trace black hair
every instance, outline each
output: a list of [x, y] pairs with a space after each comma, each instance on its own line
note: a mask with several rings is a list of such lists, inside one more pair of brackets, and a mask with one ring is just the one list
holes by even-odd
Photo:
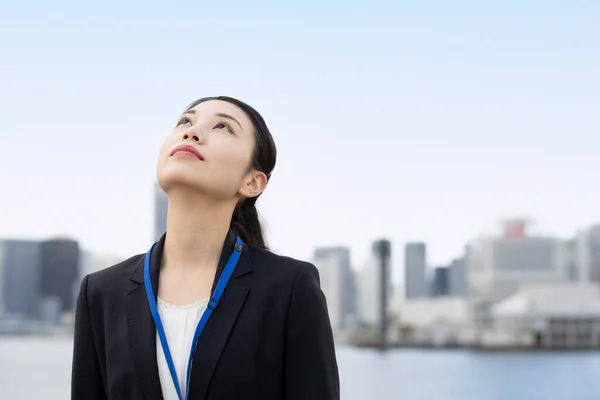
[[[251, 167], [265, 174], [269, 180], [276, 163], [276, 147], [272, 136], [263, 118], [254, 108], [239, 100], [228, 96], [204, 97], [195, 101], [186, 108], [186, 111], [206, 101], [218, 100], [228, 102], [240, 108], [249, 117], [254, 129], [254, 133], [255, 143], [252, 156]], [[251, 198], [247, 198], [241, 201], [236, 207], [233, 214], [230, 226], [231, 230], [242, 238], [245, 243], [252, 246], [263, 248], [267, 248], [256, 205], [258, 196]]]

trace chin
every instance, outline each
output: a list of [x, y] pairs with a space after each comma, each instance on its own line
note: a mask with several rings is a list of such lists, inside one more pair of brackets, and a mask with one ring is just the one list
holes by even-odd
[[181, 188], [185, 188], [189, 190], [202, 191], [202, 182], [199, 182], [199, 176], [191, 171], [174, 170], [169, 168], [162, 170], [157, 173], [157, 179], [158, 183], [164, 192], [168, 193], [174, 189]]
[[229, 176], [216, 173], [206, 170], [189, 168], [189, 166], [171, 165], [166, 164], [158, 168], [157, 173], [157, 179], [158, 183], [164, 192], [168, 194], [180, 190], [192, 192], [216, 199], [227, 200], [236, 196], [239, 183], [229, 179]]

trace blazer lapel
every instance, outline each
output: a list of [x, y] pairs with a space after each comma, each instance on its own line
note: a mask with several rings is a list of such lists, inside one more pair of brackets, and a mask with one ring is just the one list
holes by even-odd
[[191, 372], [189, 393], [191, 398], [204, 399], [208, 391], [210, 383], [219, 360], [223, 352], [234, 324], [246, 300], [249, 290], [238, 278], [252, 271], [248, 246], [244, 245], [241, 255], [233, 275], [227, 286], [217, 307], [213, 312], [200, 337], [194, 353]]
[[[238, 263], [217, 307], [213, 312], [200, 337], [194, 355], [189, 392], [191, 398], [205, 399], [214, 372], [235, 322], [244, 304], [249, 291], [238, 279], [252, 271], [249, 249], [245, 244]], [[144, 257], [130, 278], [137, 286], [126, 297], [126, 307], [129, 341], [140, 383], [148, 400], [163, 400], [157, 364], [156, 341], [156, 327], [149, 307], [144, 285]], [[160, 266], [166, 236], [164, 234], [153, 249], [150, 266], [152, 285], [155, 296], [157, 297]], [[233, 248], [235, 241], [235, 234], [230, 231], [226, 238], [213, 285], [213, 291]]]
[[[153, 400], [163, 400], [162, 390], [158, 373], [156, 346], [156, 327], [149, 307], [146, 293], [143, 283], [144, 257], [130, 278], [139, 285], [126, 296], [126, 309], [128, 324], [128, 337], [138, 377], [146, 399]], [[158, 276], [164, 243], [164, 235], [154, 248], [151, 260], [151, 275], [153, 290], [156, 297], [158, 291]]]

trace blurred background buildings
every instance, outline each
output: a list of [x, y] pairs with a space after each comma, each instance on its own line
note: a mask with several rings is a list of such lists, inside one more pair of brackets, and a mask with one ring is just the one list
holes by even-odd
[[[600, 347], [600, 224], [583, 227], [569, 239], [529, 233], [530, 220], [522, 218], [503, 220], [497, 234], [474, 237], [457, 256], [445, 265], [429, 265], [426, 242], [418, 241], [403, 244], [403, 255], [392, 254], [393, 244], [387, 239], [375, 240], [368, 258], [358, 267], [352, 264], [351, 250], [343, 245], [315, 248], [312, 259], [320, 273], [322, 289], [326, 296], [332, 325], [337, 342], [360, 346], [452, 346], [502, 348]], [[0, 240], [0, 333], [68, 333], [71, 326], [76, 298], [82, 276], [122, 261], [120, 257], [94, 253], [81, 247], [76, 239], [57, 237], [37, 241], [8, 238]], [[166, 231], [167, 197], [156, 184], [154, 191], [154, 226], [151, 239], [156, 240]], [[396, 268], [395, 258], [403, 261], [403, 267]]]

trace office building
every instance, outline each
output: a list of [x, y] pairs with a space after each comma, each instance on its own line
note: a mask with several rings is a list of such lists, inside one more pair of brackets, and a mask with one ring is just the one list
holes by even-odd
[[577, 270], [576, 276], [578, 281], [583, 283], [592, 282], [600, 283], [600, 225], [595, 225], [582, 230], [577, 233], [575, 246]]
[[405, 246], [405, 295], [406, 299], [424, 298], [429, 296], [429, 289], [426, 275], [427, 263], [426, 247], [425, 243], [407, 243]]
[[393, 294], [391, 275], [391, 246], [389, 241], [385, 240], [378, 240], [373, 243], [371, 253], [364, 265], [358, 273], [357, 283], [359, 298], [359, 318], [362, 323], [369, 325], [379, 325], [381, 321], [382, 307], [387, 307]]
[[356, 317], [356, 284], [354, 278], [354, 273], [350, 265], [350, 249], [343, 247], [316, 248], [314, 255], [314, 264], [318, 268], [321, 279], [321, 287], [327, 299], [327, 306], [329, 310], [329, 316], [331, 320], [331, 324], [334, 329], [342, 330], [348, 327]]
[[379, 272], [379, 334], [380, 332], [379, 344], [382, 348], [387, 346], [387, 336], [389, 328], [389, 307], [390, 301], [393, 295], [393, 286], [391, 280], [391, 242], [385, 239], [381, 239], [374, 242], [373, 247], [373, 252]]
[[433, 279], [431, 285], [431, 293], [432, 297], [436, 297], [447, 296], [450, 294], [450, 273], [451, 271], [449, 267], [442, 266], [434, 269]]
[[4, 240], [0, 242], [0, 314], [5, 314], [18, 315], [28, 317], [33, 317], [37, 314], [40, 295], [39, 291], [40, 273], [40, 243], [36, 241], [26, 240]]
[[467, 258], [468, 284], [469, 296], [475, 299], [490, 302], [499, 301], [515, 293], [523, 284], [544, 283], [557, 283], [566, 281], [568, 275], [565, 269], [565, 264], [562, 259], [562, 241], [556, 238], [540, 236], [527, 236], [523, 227], [514, 226], [519, 224], [512, 220], [503, 236], [478, 238], [470, 244]]
[[565, 272], [566, 276], [566, 280], [572, 282], [576, 282], [580, 281], [580, 266], [578, 254], [578, 244], [577, 239], [570, 239], [562, 242], [561, 247], [562, 249], [561, 254], [561, 258], [564, 266], [563, 268]]
[[454, 259], [449, 266], [449, 295], [452, 296], [463, 297], [467, 295], [467, 272], [466, 261], [465, 257], [459, 257], [461, 258]]
[[350, 249], [343, 247], [317, 248], [314, 253], [314, 264], [318, 268], [321, 280], [321, 287], [326, 296], [331, 323], [334, 330], [343, 330], [348, 327], [356, 317], [356, 291], [354, 274], [350, 265]]
[[85, 276], [93, 272], [93, 263], [94, 255], [91, 251], [80, 248], [79, 265], [79, 271], [78, 276], [79, 274], [78, 280], [82, 280]]
[[153, 241], [157, 241], [166, 232], [167, 224], [168, 200], [167, 195], [157, 183], [156, 183], [154, 187], [154, 224]]
[[40, 294], [43, 299], [48, 298], [54, 298], [60, 301], [60, 311], [73, 311], [76, 291], [80, 282], [80, 250], [78, 241], [60, 238], [43, 241], [40, 247]]

